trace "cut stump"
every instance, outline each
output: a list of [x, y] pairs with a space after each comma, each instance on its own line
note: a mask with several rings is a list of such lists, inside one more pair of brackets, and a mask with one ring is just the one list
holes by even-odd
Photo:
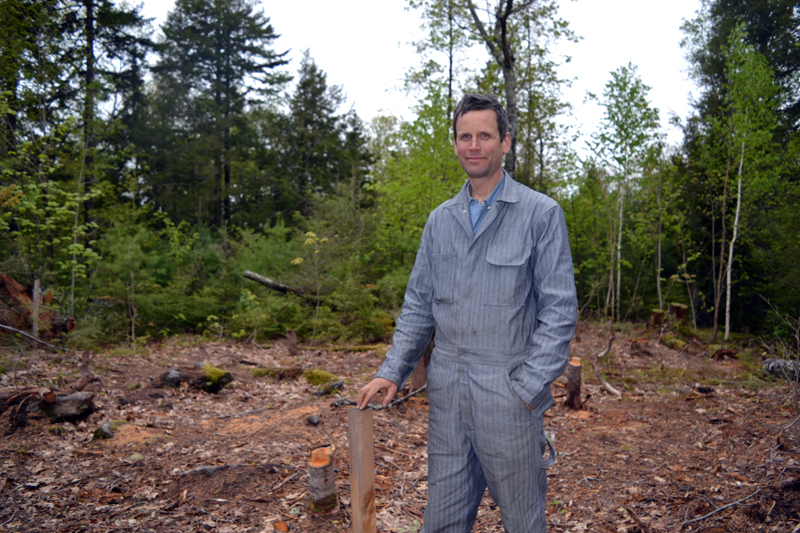
[[569, 362], [566, 372], [567, 378], [567, 387], [566, 385], [567, 397], [565, 405], [574, 410], [580, 410], [582, 407], [581, 393], [582, 383], [582, 363], [580, 357], [572, 357]]
[[335, 484], [334, 463], [331, 449], [326, 447], [321, 447], [312, 451], [310, 460], [308, 464], [309, 484], [309, 510], [315, 513], [326, 513], [334, 510], [337, 506], [338, 502]]

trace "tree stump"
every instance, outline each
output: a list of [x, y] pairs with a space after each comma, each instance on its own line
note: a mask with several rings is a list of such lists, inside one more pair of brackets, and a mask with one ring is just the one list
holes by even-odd
[[314, 449], [311, 453], [311, 458], [308, 465], [309, 483], [309, 499], [308, 497], [309, 510], [315, 513], [324, 513], [329, 512], [336, 508], [338, 501], [336, 492], [333, 457], [331, 449], [326, 447]]
[[655, 329], [659, 327], [663, 324], [664, 314], [663, 310], [656, 309], [652, 309], [650, 318], [648, 324], [648, 329]]
[[569, 362], [566, 372], [567, 378], [567, 398], [564, 404], [568, 407], [575, 410], [580, 410], [582, 407], [581, 393], [582, 381], [582, 374], [581, 376], [582, 366], [580, 357], [572, 357]]
[[687, 306], [683, 304], [672, 302], [674, 303], [670, 303], [669, 310], [669, 315], [673, 316], [676, 324], [685, 324], [687, 311]]
[[286, 335], [287, 343], [287, 348], [290, 356], [294, 356], [298, 355], [297, 340], [297, 334], [296, 330], [288, 330]]

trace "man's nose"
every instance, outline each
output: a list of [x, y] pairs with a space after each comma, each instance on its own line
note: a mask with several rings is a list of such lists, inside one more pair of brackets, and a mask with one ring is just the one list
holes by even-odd
[[478, 150], [480, 147], [479, 142], [477, 138], [473, 138], [470, 143], [469, 147], [470, 151]]

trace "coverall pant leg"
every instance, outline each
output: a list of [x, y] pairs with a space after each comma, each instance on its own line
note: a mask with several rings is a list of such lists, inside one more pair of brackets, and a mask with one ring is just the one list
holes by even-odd
[[506, 533], [544, 533], [546, 528], [545, 505], [547, 483], [545, 465], [542, 455], [546, 446], [541, 415], [532, 414], [512, 388], [509, 373], [513, 367], [502, 365], [460, 361], [434, 355], [428, 370], [429, 426], [428, 459], [428, 498], [423, 533], [470, 533], [487, 484], [492, 497], [499, 507]]

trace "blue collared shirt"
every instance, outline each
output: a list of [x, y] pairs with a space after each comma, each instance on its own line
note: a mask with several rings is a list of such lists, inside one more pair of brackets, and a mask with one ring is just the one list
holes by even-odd
[[[476, 232], [485, 216], [504, 186], [504, 180], [505, 176], [503, 175], [501, 179], [487, 198], [483, 202], [479, 202], [477, 199], [470, 197], [469, 204], [470, 215], [473, 231]], [[471, 192], [471, 185], [470, 187], [470, 194]]]

